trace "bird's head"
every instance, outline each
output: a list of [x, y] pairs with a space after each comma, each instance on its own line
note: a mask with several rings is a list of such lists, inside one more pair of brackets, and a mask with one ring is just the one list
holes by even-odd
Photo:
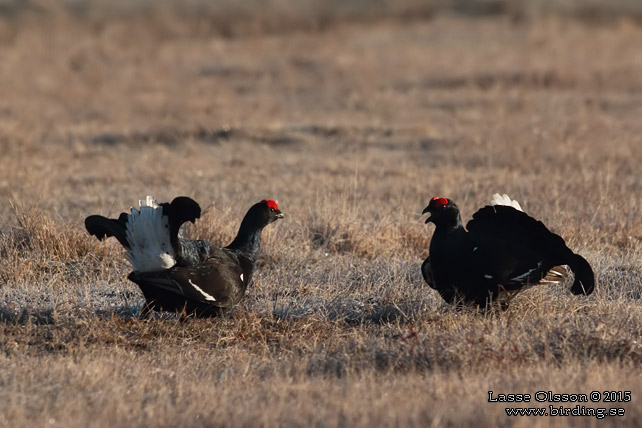
[[279, 219], [284, 217], [283, 213], [279, 210], [277, 201], [264, 199], [251, 207], [246, 215], [246, 219], [250, 221], [255, 227], [262, 228]]
[[442, 197], [434, 196], [430, 201], [427, 207], [423, 210], [422, 214], [430, 213], [430, 214], [425, 223], [433, 222], [436, 225], [447, 222], [457, 221], [459, 218], [459, 208], [452, 200]]

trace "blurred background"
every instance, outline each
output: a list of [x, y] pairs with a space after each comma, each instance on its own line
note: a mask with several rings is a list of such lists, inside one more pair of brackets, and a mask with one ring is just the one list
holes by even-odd
[[[394, 203], [416, 214], [418, 195], [445, 194], [478, 205], [499, 181], [505, 190], [520, 193], [543, 207], [549, 196], [541, 189], [552, 186], [554, 194], [592, 194], [594, 207], [611, 191], [627, 199], [632, 189], [611, 184], [627, 182], [638, 188], [630, 163], [639, 155], [642, 78], [642, 2], [630, 0], [333, 1], [83, 0], [0, 0], [0, 144], [2, 148], [0, 195], [16, 203], [52, 208], [76, 223], [89, 208], [131, 204], [131, 195], [151, 192], [164, 199], [182, 192], [227, 206], [245, 204], [268, 193], [303, 205], [311, 196], [351, 192], [356, 201], [368, 197]], [[0, 204], [5, 224], [13, 222], [9, 204]], [[612, 179], [600, 184], [593, 172]], [[560, 211], [573, 198], [560, 198]]]

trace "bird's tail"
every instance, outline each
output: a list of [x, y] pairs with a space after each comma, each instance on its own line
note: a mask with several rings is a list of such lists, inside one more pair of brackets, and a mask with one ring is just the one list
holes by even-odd
[[147, 196], [145, 200], [139, 200], [139, 209], [132, 208], [126, 223], [126, 237], [129, 244], [127, 256], [135, 271], [144, 272], [152, 272], [171, 268], [176, 262], [175, 249], [171, 246], [169, 217], [163, 215], [163, 207], [157, 204], [153, 196]]
[[165, 203], [159, 204], [162, 208], [163, 215], [169, 219], [169, 223], [170, 243], [177, 253], [178, 256], [181, 249], [179, 243], [178, 236], [181, 225], [188, 221], [194, 223], [197, 218], [200, 218], [201, 213], [201, 209], [197, 202], [190, 198], [183, 196], [175, 197], [171, 203]]
[[588, 261], [578, 254], [573, 254], [568, 263], [568, 265], [573, 272], [575, 277], [574, 282], [571, 288], [571, 292], [576, 295], [582, 294], [589, 295], [594, 291], [595, 281], [594, 273]]
[[510, 206], [514, 208], [519, 211], [523, 211], [518, 201], [512, 199], [506, 194], [500, 195], [498, 192], [492, 195], [490, 203], [491, 206], [499, 205]]
[[571, 288], [571, 292], [576, 295], [582, 294], [589, 295], [594, 291], [595, 283], [594, 273], [588, 261], [581, 256], [575, 253], [567, 247], [563, 239], [558, 235], [551, 233], [547, 241], [547, 250], [553, 257], [557, 264], [562, 265], [567, 265], [573, 273], [574, 277], [574, 282]]
[[89, 234], [95, 236], [99, 241], [110, 237], [115, 237], [124, 248], [129, 249], [129, 244], [126, 235], [126, 227], [128, 216], [126, 213], [122, 213], [118, 219], [110, 219], [100, 215], [91, 215], [85, 219], [85, 226]]
[[122, 213], [118, 219], [111, 219], [98, 215], [93, 215], [86, 218], [85, 225], [88, 232], [100, 240], [114, 236], [127, 251], [127, 256], [133, 267], [134, 271], [143, 272], [154, 272], [170, 268], [176, 264], [176, 260], [180, 249], [178, 237], [179, 230], [182, 224], [187, 221], [193, 222], [200, 217], [201, 211], [200, 206], [190, 198], [182, 196], [176, 198], [170, 203], [158, 204], [153, 196], [148, 196], [143, 200], [139, 200], [139, 209], [132, 208], [130, 214]]

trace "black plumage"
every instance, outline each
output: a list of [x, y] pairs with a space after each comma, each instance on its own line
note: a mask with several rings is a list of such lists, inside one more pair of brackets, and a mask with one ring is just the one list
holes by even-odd
[[181, 266], [177, 265], [167, 270], [155, 272], [131, 272], [128, 278], [139, 286], [147, 302], [141, 315], [146, 316], [151, 310], [175, 312], [183, 312], [200, 316], [208, 316], [217, 315], [236, 306], [244, 295], [247, 287], [251, 280], [254, 263], [241, 254], [237, 254], [225, 248], [219, 248], [212, 245], [203, 261], [187, 266]]
[[[170, 204], [159, 204], [163, 209], [163, 216], [167, 218], [170, 231], [170, 238], [175, 255], [175, 264], [167, 269], [158, 269], [143, 271], [134, 269], [127, 277], [140, 287], [147, 302], [141, 315], [145, 316], [152, 310], [159, 311], [184, 312], [189, 315], [208, 316], [217, 315], [236, 306], [244, 295], [247, 287], [251, 283], [254, 270], [260, 252], [261, 232], [265, 226], [283, 217], [276, 202], [271, 200], [264, 200], [251, 207], [245, 216], [234, 240], [227, 247], [221, 248], [208, 241], [178, 238], [178, 230], [184, 221], [192, 221], [200, 216], [200, 207], [192, 199], [186, 198], [175, 204], [176, 199]], [[99, 239], [114, 235], [126, 249], [131, 248], [125, 233], [129, 214], [122, 214], [116, 221], [99, 216], [89, 216], [86, 221], [87, 230]]]
[[203, 261], [209, 256], [211, 248], [216, 246], [211, 242], [204, 240], [191, 240], [183, 238], [179, 238], [180, 252], [180, 256], [177, 261], [177, 265], [182, 266], [190, 266]]
[[423, 212], [431, 214], [425, 223], [432, 222], [436, 226], [430, 245], [430, 257], [425, 260], [422, 266], [422, 273], [426, 282], [440, 294], [447, 303], [470, 302], [483, 306], [493, 301], [505, 301], [520, 290], [544, 280], [552, 281], [563, 276], [563, 271], [558, 266], [567, 265], [576, 277], [570, 291], [574, 294], [591, 294], [594, 289], [594, 274], [589, 264], [584, 258], [570, 250], [560, 236], [549, 231], [543, 223], [512, 207], [503, 205], [486, 206], [475, 213], [464, 229], [459, 209], [453, 201], [445, 198], [433, 197]]

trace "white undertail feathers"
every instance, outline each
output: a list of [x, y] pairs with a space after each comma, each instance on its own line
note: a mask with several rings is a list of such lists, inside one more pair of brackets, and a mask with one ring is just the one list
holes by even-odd
[[127, 257], [133, 267], [134, 271], [143, 272], [153, 272], [168, 269], [176, 264], [176, 257], [175, 250], [171, 247], [170, 236], [169, 219], [163, 215], [163, 210], [156, 202], [153, 196], [147, 196], [145, 200], [139, 201], [140, 210], [132, 207], [126, 226], [126, 236], [129, 246]]
[[523, 211], [519, 203], [515, 200], [513, 200], [506, 194], [501, 195], [495, 192], [492, 196], [490, 203], [491, 206], [499, 205], [510, 206], [516, 209], [516, 210]]

